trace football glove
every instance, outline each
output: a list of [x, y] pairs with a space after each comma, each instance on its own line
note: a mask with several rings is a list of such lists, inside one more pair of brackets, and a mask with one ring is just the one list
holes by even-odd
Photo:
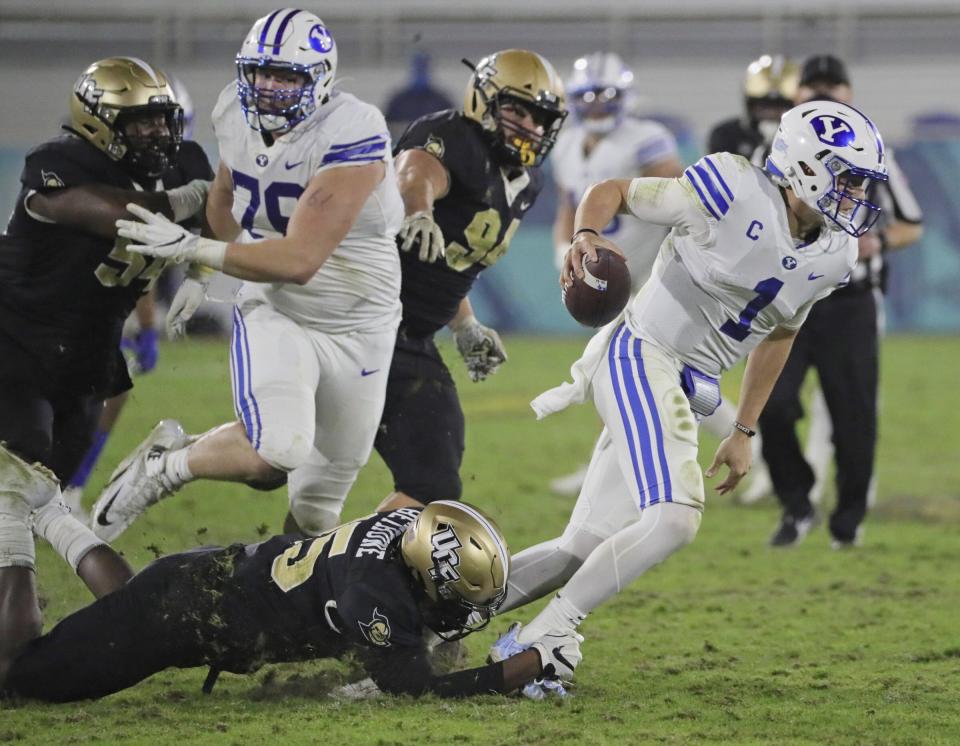
[[418, 260], [430, 263], [445, 255], [445, 241], [441, 229], [434, 221], [432, 212], [424, 210], [405, 217], [398, 235], [401, 240], [400, 249], [408, 253], [415, 244], [419, 243]]
[[544, 679], [540, 678], [532, 681], [525, 685], [521, 691], [524, 697], [537, 701], [540, 701], [552, 697], [563, 698], [571, 696], [566, 687], [558, 679]]
[[222, 269], [227, 243], [199, 237], [168, 219], [160, 213], [152, 213], [147, 209], [132, 203], [126, 207], [138, 220], [116, 220], [117, 234], [132, 241], [127, 248], [133, 252], [167, 259], [175, 263], [181, 263], [185, 261], [195, 261], [217, 269]]
[[195, 279], [188, 276], [184, 279], [171, 302], [166, 318], [166, 330], [169, 339], [176, 339], [184, 335], [186, 324], [206, 298], [206, 292], [209, 285], [209, 279]]
[[496, 331], [480, 324], [475, 317], [471, 316], [452, 329], [457, 348], [464, 360], [470, 377], [473, 382], [479, 382], [496, 372], [500, 365], [507, 360], [507, 354], [500, 338]]
[[570, 681], [578, 664], [582, 659], [580, 644], [584, 638], [576, 632], [564, 633], [560, 631], [546, 634], [532, 643], [531, 647], [537, 650], [540, 655], [544, 679], [557, 679], [561, 681]]

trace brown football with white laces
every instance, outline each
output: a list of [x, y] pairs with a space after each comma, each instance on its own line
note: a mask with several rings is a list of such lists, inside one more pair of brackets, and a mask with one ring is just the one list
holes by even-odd
[[574, 276], [573, 285], [562, 290], [562, 299], [570, 315], [582, 325], [595, 328], [603, 326], [613, 320], [623, 310], [630, 298], [631, 278], [626, 262], [622, 256], [606, 248], [597, 248], [597, 262], [592, 262], [584, 255], [584, 279]]

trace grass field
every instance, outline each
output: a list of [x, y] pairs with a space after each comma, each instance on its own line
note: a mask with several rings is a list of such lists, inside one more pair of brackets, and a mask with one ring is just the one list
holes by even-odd
[[[946, 338], [892, 338], [885, 341], [878, 505], [869, 517], [862, 549], [833, 552], [822, 527], [796, 549], [773, 551], [765, 543], [779, 515], [771, 502], [744, 509], [724, 497], [710, 496], [698, 540], [588, 617], [575, 698], [545, 704], [497, 696], [462, 702], [392, 698], [357, 703], [333, 701], [327, 694], [332, 685], [355, 675], [347, 663], [272, 666], [251, 677], [224, 675], [211, 697], [199, 694], [205, 671], [167, 671], [126, 692], [99, 701], [62, 706], [28, 704], [0, 709], [0, 742], [47, 743], [616, 744], [659, 743], [960, 744], [960, 436], [960, 393], [947, 376], [960, 365], [960, 342]], [[489, 383], [470, 384], [448, 347], [445, 351], [458, 380], [467, 418], [466, 497], [494, 514], [515, 550], [560, 533], [573, 502], [548, 493], [547, 481], [585, 461], [598, 430], [591, 406], [579, 407], [538, 423], [527, 405], [532, 396], [562, 380], [583, 340], [507, 339], [511, 360]], [[177, 417], [194, 433], [232, 417], [225, 342], [192, 342], [163, 347], [160, 370], [141, 379], [93, 480], [89, 503], [113, 466], [162, 417]], [[229, 484], [195, 483], [136, 523], [116, 545], [139, 568], [157, 555], [197, 545], [256, 540], [281, 528], [286, 493], [262, 494]], [[45, 546], [39, 550], [39, 575], [48, 624], [88, 601], [86, 590]], [[390, 489], [389, 475], [375, 455], [345, 505], [346, 519], [367, 513]], [[471, 663], [479, 664], [496, 633], [492, 628], [469, 640]], [[507, 619], [528, 620], [540, 604], [510, 614]], [[700, 460], [709, 462], [715, 443], [705, 436]], [[737, 375], [730, 375], [724, 389], [734, 395]]]

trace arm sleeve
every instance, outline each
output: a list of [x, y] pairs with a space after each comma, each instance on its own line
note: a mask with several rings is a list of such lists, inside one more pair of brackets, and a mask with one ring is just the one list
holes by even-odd
[[332, 168], [363, 165], [378, 161], [385, 161], [390, 153], [390, 137], [384, 117], [375, 107], [364, 104], [352, 112], [348, 123], [339, 129], [321, 156], [317, 173]]
[[709, 218], [687, 184], [682, 179], [647, 178], [642, 177], [632, 180], [627, 195], [626, 206], [630, 214], [644, 222], [677, 228], [688, 233], [699, 243], [705, 245], [711, 245], [714, 231]]
[[365, 664], [368, 672], [379, 688], [389, 693], [416, 696], [431, 694], [445, 698], [456, 698], [495, 693], [506, 693], [502, 662], [442, 675], [433, 673], [425, 648], [415, 649], [398, 649], [378, 654], [374, 651], [366, 651]]

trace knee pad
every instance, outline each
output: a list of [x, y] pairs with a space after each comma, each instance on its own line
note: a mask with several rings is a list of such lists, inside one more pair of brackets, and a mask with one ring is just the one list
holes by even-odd
[[269, 465], [282, 472], [291, 472], [306, 463], [313, 448], [313, 433], [308, 433], [295, 428], [281, 426], [265, 428], [260, 437], [260, 441], [257, 451], [260, 457]]
[[304, 534], [316, 534], [338, 525], [342, 506], [364, 462], [360, 460], [350, 459], [329, 460], [314, 450], [308, 461], [290, 474], [288, 480], [288, 494], [291, 513]]
[[661, 508], [660, 525], [660, 530], [667, 532], [673, 537], [678, 549], [692, 542], [698, 532], [702, 517], [702, 511], [688, 505], [672, 504], [663, 504]]

